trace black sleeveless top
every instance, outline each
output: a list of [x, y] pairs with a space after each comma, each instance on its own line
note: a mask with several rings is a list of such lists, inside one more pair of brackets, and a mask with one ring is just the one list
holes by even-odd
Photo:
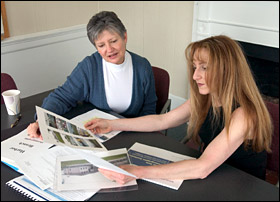
[[[267, 154], [265, 150], [261, 152], [257, 153], [253, 151], [249, 146], [247, 150], [244, 149], [244, 143], [242, 143], [238, 148], [225, 162], [226, 163], [232, 166], [244, 171], [261, 179], [265, 180], [265, 176], [266, 162]], [[204, 144], [204, 149], [208, 146], [213, 139], [222, 131], [224, 127], [223, 120], [223, 114], [221, 111], [221, 116], [219, 121], [213, 126], [212, 127], [211, 121], [211, 117], [213, 117], [213, 109], [211, 106], [210, 109], [204, 122], [199, 132], [199, 135], [201, 139]]]

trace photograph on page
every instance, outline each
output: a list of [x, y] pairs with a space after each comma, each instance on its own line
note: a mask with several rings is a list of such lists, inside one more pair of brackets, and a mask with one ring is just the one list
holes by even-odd
[[17, 162], [19, 166], [23, 172], [26, 177], [28, 178], [41, 189], [44, 190], [48, 188], [53, 188], [56, 160], [57, 156], [59, 156], [75, 154], [76, 153], [72, 150], [67, 149], [68, 147], [59, 146], [55, 146], [47, 150], [36, 153], [30, 154], [24, 156], [19, 160]]
[[[136, 180], [124, 185], [121, 185], [116, 182], [111, 181], [105, 177], [98, 171], [98, 167], [90, 163], [79, 155], [68, 155], [64, 156], [57, 156], [55, 177], [54, 188], [60, 191], [67, 190], [79, 190], [104, 189], [103, 192], [109, 192], [111, 188], [114, 191], [118, 190], [112, 188], [116, 188], [134, 186], [133, 188], [135, 189], [135, 185], [137, 186]], [[107, 161], [116, 166], [126, 164], [130, 164], [126, 149], [119, 149], [103, 152], [100, 156], [99, 153], [95, 153], [95, 155], [99, 155], [100, 158]], [[125, 188], [121, 189], [125, 191]]]
[[36, 106], [36, 111], [39, 125], [42, 136], [44, 142], [48, 142], [53, 144], [58, 145], [68, 146], [74, 148], [91, 150], [96, 151], [105, 151], [107, 150], [104, 146], [89, 130], [85, 129], [83, 125], [76, 125], [76, 123], [56, 114], [42, 108]]

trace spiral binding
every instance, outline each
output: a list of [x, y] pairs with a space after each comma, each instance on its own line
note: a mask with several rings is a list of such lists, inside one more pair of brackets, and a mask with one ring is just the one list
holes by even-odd
[[16, 193], [24, 197], [33, 201], [40, 201], [39, 199], [35, 197], [32, 193], [25, 189], [24, 191], [22, 188], [15, 184], [10, 183], [12, 182], [7, 182], [6, 185], [10, 188]]

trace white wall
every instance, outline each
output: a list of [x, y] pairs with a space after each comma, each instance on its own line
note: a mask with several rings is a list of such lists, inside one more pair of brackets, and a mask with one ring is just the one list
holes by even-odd
[[194, 5], [193, 29], [192, 40], [193, 41], [199, 40], [214, 35], [224, 34], [236, 40], [273, 47], [279, 48], [279, 1], [196, 1]]
[[1, 72], [8, 72], [14, 79], [18, 88], [21, 90], [21, 98], [22, 98], [55, 88], [63, 84], [67, 77], [78, 63], [80, 61], [86, 56], [95, 51], [95, 48], [89, 42], [85, 30], [85, 25], [57, 30], [54, 30], [46, 32], [42, 32], [39, 34], [24, 35], [24, 37], [16, 37], [7, 40], [1, 44]]

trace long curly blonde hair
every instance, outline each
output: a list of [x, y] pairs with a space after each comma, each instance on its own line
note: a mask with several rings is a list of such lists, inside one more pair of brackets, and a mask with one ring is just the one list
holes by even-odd
[[[198, 132], [204, 121], [211, 106], [213, 107], [214, 116], [213, 117], [212, 124], [214, 124], [220, 117], [219, 107], [215, 106], [214, 101], [218, 99], [223, 110], [224, 124], [228, 135], [231, 116], [234, 110], [239, 106], [243, 108], [247, 122], [247, 130], [244, 139], [244, 145], [246, 149], [250, 145], [254, 151], [259, 152], [265, 150], [269, 152], [272, 150], [270, 148], [272, 136], [272, 125], [269, 113], [257, 87], [246, 59], [241, 48], [237, 42], [228, 37], [223, 35], [211, 37], [189, 44], [185, 52], [188, 63], [188, 74], [190, 83], [191, 117], [189, 121], [188, 134], [193, 136], [195, 140], [198, 140]], [[208, 51], [208, 61], [203, 62], [207, 62], [206, 83], [210, 90], [211, 94], [205, 95], [200, 94], [196, 83], [192, 78], [194, 73], [193, 62], [194, 55], [197, 54], [199, 59], [199, 53], [202, 49]]]

